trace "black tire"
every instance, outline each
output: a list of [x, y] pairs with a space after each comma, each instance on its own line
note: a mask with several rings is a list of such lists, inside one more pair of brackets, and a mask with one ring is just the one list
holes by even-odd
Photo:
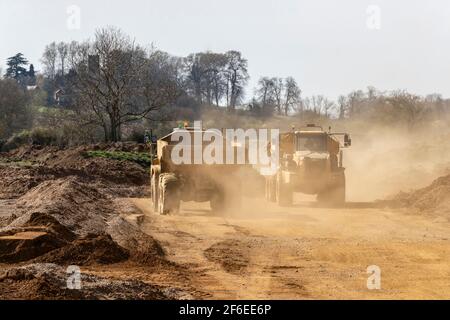
[[267, 176], [265, 179], [265, 197], [267, 201], [272, 202], [276, 202], [276, 180], [274, 176]]
[[162, 215], [179, 212], [181, 199], [180, 194], [180, 186], [179, 181], [175, 174], [169, 173], [164, 173], [159, 175], [159, 192], [158, 209], [158, 213]]
[[281, 172], [279, 172], [276, 177], [276, 201], [278, 205], [283, 206], [292, 206], [293, 202], [293, 191], [289, 184], [286, 183], [282, 181], [282, 179]]

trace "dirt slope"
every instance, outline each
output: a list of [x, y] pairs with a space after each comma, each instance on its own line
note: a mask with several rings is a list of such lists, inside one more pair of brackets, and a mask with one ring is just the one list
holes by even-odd
[[415, 212], [431, 216], [444, 218], [450, 221], [450, 175], [446, 175], [434, 180], [429, 186], [407, 193], [408, 192], [403, 192], [392, 197], [387, 203], [394, 206], [407, 208], [411, 212]]

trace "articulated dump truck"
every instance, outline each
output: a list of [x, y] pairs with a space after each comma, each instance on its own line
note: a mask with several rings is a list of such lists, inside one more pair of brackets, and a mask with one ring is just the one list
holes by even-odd
[[[280, 134], [279, 149], [280, 160], [276, 174], [266, 177], [265, 195], [267, 200], [278, 203], [281, 207], [292, 205], [294, 192], [316, 195], [319, 202], [335, 205], [344, 204], [346, 195], [345, 170], [343, 166], [343, 148], [351, 146], [351, 139], [347, 133], [334, 133], [324, 131], [321, 127], [309, 123], [306, 127], [290, 132]], [[338, 136], [343, 136], [343, 143], [341, 144]]]
[[[241, 182], [238, 174], [244, 165], [232, 164], [214, 164], [196, 163], [194, 157], [195, 149], [204, 149], [208, 143], [195, 139], [196, 135], [205, 133], [204, 129], [184, 127], [174, 129], [171, 133], [157, 141], [151, 167], [151, 195], [154, 212], [161, 214], [175, 213], [179, 211], [181, 201], [209, 202], [213, 212], [218, 213], [239, 208], [241, 204]], [[172, 151], [178, 143], [178, 139], [172, 139], [173, 135], [181, 132], [189, 133], [191, 143], [184, 148], [190, 152], [190, 161], [179, 163], [173, 159]], [[224, 150], [227, 143], [224, 135], [218, 133], [216, 139], [223, 139]], [[237, 155], [239, 146], [233, 146]]]

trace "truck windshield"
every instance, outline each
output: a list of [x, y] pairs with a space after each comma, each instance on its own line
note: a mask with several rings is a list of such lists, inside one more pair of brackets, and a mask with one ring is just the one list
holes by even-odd
[[299, 134], [301, 135], [297, 135], [297, 141], [296, 150], [299, 151], [304, 151], [323, 152], [327, 151], [326, 139], [326, 135], [303, 135]]

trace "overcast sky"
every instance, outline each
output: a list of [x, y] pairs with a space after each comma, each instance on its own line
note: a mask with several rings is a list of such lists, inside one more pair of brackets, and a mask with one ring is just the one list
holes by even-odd
[[[109, 25], [118, 26], [144, 46], [153, 43], [158, 48], [180, 57], [190, 53], [208, 50], [222, 52], [232, 49], [241, 51], [248, 60], [251, 79], [248, 90], [251, 95], [259, 76], [292, 76], [296, 78], [305, 96], [323, 94], [334, 99], [340, 94], [372, 86], [382, 90], [404, 89], [423, 95], [436, 92], [450, 98], [450, 0], [393, 0], [389, 1], [343, 0], [251, 0], [69, 0], [0, 0], [0, 59], [3, 70], [6, 58], [20, 51], [39, 69], [39, 59], [46, 44], [55, 41], [85, 40], [92, 37], [95, 29]], [[77, 7], [81, 11], [78, 20]]]

